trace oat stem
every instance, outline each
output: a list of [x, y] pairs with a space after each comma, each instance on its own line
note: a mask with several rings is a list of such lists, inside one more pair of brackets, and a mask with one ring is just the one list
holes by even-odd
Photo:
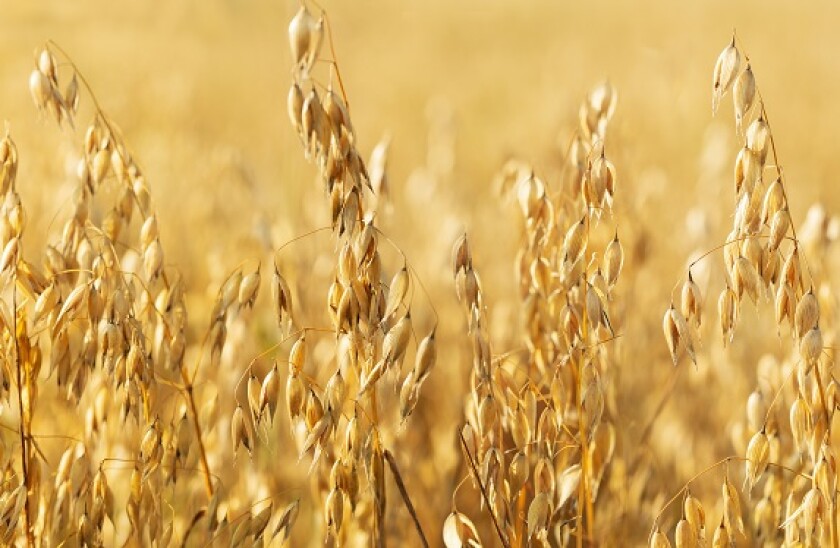
[[463, 429], [459, 427], [458, 430], [459, 438], [461, 443], [462, 449], [466, 456], [472, 473], [479, 486], [479, 488], [496, 531], [499, 538], [505, 548], [511, 548], [509, 542], [504, 534], [496, 517], [478, 470], [471, 454], [463, 434]]
[[186, 375], [186, 368], [182, 366], [181, 371], [182, 380], [184, 381], [187, 394], [194, 429], [196, 434], [205, 487], [208, 499], [213, 497], [214, 491], [211, 479], [211, 473], [202, 436], [202, 432], [197, 409], [195, 402], [193, 385]]
[[327, 11], [315, 0], [309, 0], [320, 10], [325, 22], [326, 29], [332, 64], [335, 70], [337, 78], [344, 102], [348, 112], [350, 112], [350, 106], [341, 76], [335, 51], [334, 42], [331, 30], [331, 23]]
[[[581, 450], [581, 476], [579, 484], [579, 503], [577, 534], [577, 547], [582, 548], [584, 538], [583, 519], [585, 514], [586, 520], [586, 537], [591, 538], [592, 534], [593, 506], [591, 498], [591, 491], [588, 480], [591, 465], [588, 448], [586, 421], [584, 414], [584, 401], [583, 370], [586, 360], [586, 345], [588, 341], [590, 323], [594, 320], [588, 317], [588, 308], [586, 304], [589, 290], [586, 267], [582, 275], [583, 281], [583, 300], [581, 330], [584, 347], [581, 353], [580, 361], [577, 371], [577, 409], [579, 424], [579, 434]], [[585, 260], [587, 252], [591, 226], [590, 211], [586, 213], [586, 235], [582, 252], [581, 260]]]
[[515, 533], [519, 548], [523, 548], [525, 545], [525, 540], [524, 535], [526, 523], [525, 522], [527, 487], [523, 485], [517, 493], [517, 501], [516, 505], [517, 509]]
[[29, 410], [25, 409], [22, 390], [25, 382], [28, 386], [28, 371], [22, 371], [23, 367], [20, 356], [18, 325], [17, 294], [16, 290], [17, 282], [17, 267], [14, 263], [12, 290], [13, 337], [14, 343], [18, 399], [18, 408], [20, 419], [20, 436], [22, 467], [25, 494], [24, 509], [24, 522], [26, 542], [26, 546], [30, 547], [34, 545], [33, 531], [31, 525], [30, 490], [30, 478], [28, 466], [31, 451], [29, 445], [29, 436], [27, 435]]
[[426, 548], [429, 546], [421, 525], [398, 468], [397, 462], [390, 451], [386, 449], [384, 453], [385, 458], [388, 463], [399, 491], [415, 526], [415, 528], [421, 540], [422, 545]]
[[[668, 383], [660, 400], [651, 417], [648, 421], [643, 430], [637, 445], [639, 447], [645, 446], [653, 430], [654, 425], [666, 406], [672, 395], [682, 368], [672, 368]], [[641, 452], [637, 453], [628, 469], [634, 471], [641, 459]]]

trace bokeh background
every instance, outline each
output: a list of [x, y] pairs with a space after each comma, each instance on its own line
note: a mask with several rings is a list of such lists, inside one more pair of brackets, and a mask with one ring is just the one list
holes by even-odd
[[[715, 59], [735, 30], [749, 57], [765, 101], [787, 179], [793, 218], [801, 223], [812, 204], [820, 202], [829, 213], [840, 210], [840, 192], [836, 191], [838, 121], [840, 117], [840, 35], [835, 31], [840, 10], [834, 2], [604, 2], [506, 1], [326, 2], [338, 60], [361, 150], [367, 154], [384, 135], [390, 136], [389, 174], [394, 208], [379, 223], [418, 268], [442, 317], [446, 349], [418, 410], [418, 424], [434, 443], [423, 447], [409, 479], [424, 523], [436, 540], [451, 500], [456, 450], [452, 433], [460, 419], [469, 362], [448, 261], [453, 241], [468, 230], [494, 321], [491, 329], [501, 348], [517, 346], [514, 259], [521, 232], [518, 216], [493, 185], [494, 176], [509, 157], [523, 158], [548, 179], [557, 173], [582, 100], [591, 87], [607, 78], [619, 92], [619, 100], [608, 145], [619, 176], [616, 198], [617, 222], [634, 243], [620, 291], [626, 306], [620, 351], [623, 368], [618, 389], [622, 444], [629, 461], [639, 453], [650, 466], [650, 508], [620, 512], [615, 528], [644, 543], [654, 507], [695, 472], [733, 451], [729, 432], [755, 382], [755, 367], [764, 351], [775, 352], [773, 328], [761, 316], [773, 313], [768, 304], [746, 314], [743, 338], [728, 353], [706, 353], [697, 370], [684, 367], [644, 448], [635, 444], [673, 377], [660, 320], [690, 255], [724, 241], [733, 208], [731, 167], [737, 147], [730, 100], [711, 116], [711, 77]], [[201, 311], [227, 271], [248, 260], [263, 259], [287, 240], [329, 224], [327, 206], [314, 170], [304, 159], [286, 112], [286, 94], [291, 81], [287, 26], [299, 3], [202, 0], [173, 2], [23, 1], [0, 3], [0, 118], [8, 122], [21, 154], [19, 188], [29, 215], [29, 247], [38, 248], [71, 212], [68, 156], [81, 136], [69, 129], [62, 131], [36, 111], [26, 87], [37, 49], [50, 39], [70, 54], [93, 88], [102, 107], [120, 127], [151, 184], [168, 261], [185, 273], [190, 300]], [[312, 283], [327, 283], [328, 272], [317, 270], [319, 253], [331, 252], [329, 238], [315, 236], [297, 245], [302, 264], [311, 259], [316, 268]], [[284, 487], [301, 489], [293, 474], [306, 472], [292, 454]], [[720, 259], [710, 257], [711, 283], [720, 283]]]

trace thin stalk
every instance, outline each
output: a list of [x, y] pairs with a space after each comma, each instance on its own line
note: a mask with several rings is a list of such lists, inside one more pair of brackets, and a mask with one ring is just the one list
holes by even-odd
[[24, 523], [27, 548], [34, 546], [31, 524], [31, 514], [29, 490], [30, 486], [30, 479], [28, 466], [30, 450], [29, 445], [29, 437], [27, 433], [27, 412], [24, 407], [22, 391], [24, 382], [28, 382], [28, 374], [22, 371], [23, 366], [20, 359], [20, 352], [18, 336], [18, 319], [16, 289], [17, 281], [17, 270], [15, 264], [14, 279], [12, 287], [13, 321], [13, 335], [15, 354], [16, 373], [18, 392], [18, 407], [20, 419], [20, 436], [22, 467], [22, 471], [24, 479], [25, 496], [24, 507]]
[[525, 540], [524, 536], [525, 528], [525, 520], [527, 488], [523, 485], [518, 492], [517, 509], [517, 518], [515, 528], [515, 532], [519, 547], [522, 548], [525, 546]]
[[420, 538], [424, 548], [428, 548], [429, 546], [418, 517], [407, 491], [398, 468], [397, 462], [390, 451], [386, 449], [384, 453], [385, 458], [388, 463], [397, 486], [400, 493], [412, 519], [416, 530]]
[[332, 63], [335, 70], [338, 82], [348, 113], [350, 110], [350, 104], [348, 100], [345, 88], [342, 80], [335, 50], [331, 27], [331, 23], [328, 15], [325, 9], [315, 0], [311, 0], [313, 4], [321, 10], [321, 14], [324, 19], [327, 36], [327, 40], [330, 51]]
[[[670, 376], [668, 383], [660, 400], [651, 417], [643, 429], [637, 445], [639, 447], [645, 446], [653, 430], [654, 425], [664, 410], [673, 393], [682, 368], [674, 368]], [[636, 467], [641, 460], [642, 454], [638, 451], [629, 468], [630, 471], [635, 471]]]
[[496, 517], [484, 486], [482, 482], [476, 465], [470, 452], [463, 434], [463, 430], [459, 427], [458, 432], [461, 445], [469, 463], [471, 471], [475, 479], [478, 484], [483, 498], [498, 536], [504, 548], [511, 548], [509, 542], [504, 534]]
[[[829, 530], [832, 548], [838, 548], [838, 532], [836, 497], [834, 492], [830, 498], [829, 510], [831, 517], [829, 524]], [[825, 415], [827, 428], [830, 430], [831, 426], [831, 416], [826, 405], [825, 390], [820, 371], [819, 362], [814, 367], [815, 377], [820, 399]]]
[[186, 369], [183, 365], [181, 368], [181, 376], [184, 383], [191, 414], [194, 429], [196, 434], [199, 450], [200, 459], [206, 491], [208, 499], [213, 498], [214, 490], [211, 479], [211, 474], [206, 451], [202, 436], [202, 430], [200, 425], [199, 418], [194, 396], [194, 391], [192, 382], [187, 377]]
[[[577, 539], [577, 547], [582, 548], [585, 534], [587, 538], [592, 538], [593, 505], [591, 498], [591, 491], [588, 481], [590, 465], [584, 408], [583, 396], [585, 387], [583, 385], [583, 368], [585, 364], [586, 350], [589, 334], [589, 325], [592, 320], [588, 316], [586, 303], [588, 296], [587, 268], [584, 268], [583, 277], [584, 290], [581, 333], [584, 345], [582, 351], [579, 365], [577, 369], [577, 409], [579, 425], [579, 433], [581, 452], [581, 478], [579, 485], [578, 500], [581, 507], [578, 512]], [[586, 213], [586, 236], [581, 260], [585, 260], [591, 228], [589, 211]], [[586, 529], [585, 533], [583, 527], [584, 515]]]

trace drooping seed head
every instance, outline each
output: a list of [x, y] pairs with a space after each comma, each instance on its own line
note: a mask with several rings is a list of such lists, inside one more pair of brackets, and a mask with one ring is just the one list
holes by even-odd
[[740, 54], [735, 46], [734, 37], [732, 41], [721, 53], [716, 62], [713, 73], [713, 91], [712, 106], [713, 114], [715, 113], [722, 97], [726, 94], [733, 83], [740, 65]]
[[269, 419], [273, 421], [279, 395], [280, 385], [279, 373], [278, 373], [276, 363], [263, 380], [260, 390], [259, 399], [259, 413], [263, 414], [267, 408], [269, 415]]
[[246, 448], [249, 454], [251, 453], [253, 445], [250, 435], [250, 432], [245, 422], [244, 412], [241, 406], [238, 404], [231, 419], [231, 438], [233, 445], [233, 453], [235, 454], [239, 446], [242, 445]]
[[683, 506], [683, 511], [685, 518], [689, 523], [695, 533], [695, 537], [699, 539], [705, 537], [705, 511], [699, 499], [694, 496], [689, 492], [686, 497]]
[[823, 339], [821, 331], [817, 323], [802, 337], [799, 350], [801, 358], [804, 360], [808, 370], [818, 362], [822, 353], [823, 345]]
[[38, 59], [38, 70], [48, 77], [53, 84], [57, 84], [58, 79], [56, 58], [47, 48], [41, 50]]
[[382, 346], [382, 353], [388, 368], [395, 365], [399, 368], [406, 351], [411, 334], [411, 320], [410, 313], [399, 320], [385, 335]]
[[289, 357], [290, 373], [293, 374], [299, 374], [303, 369], [305, 365], [307, 356], [306, 333], [304, 332], [295, 342], [291, 348]]
[[457, 511], [453, 510], [445, 520], [442, 531], [444, 544], [447, 548], [460, 548], [463, 546], [480, 546], [481, 542], [476, 528], [472, 521], [465, 515]]
[[547, 535], [548, 519], [551, 513], [551, 501], [547, 493], [539, 493], [532, 501], [529, 507], [527, 516], [528, 532], [528, 538], [535, 537], [545, 539]]
[[742, 256], [736, 259], [735, 266], [735, 271], [732, 276], [734, 288], [739, 300], [745, 291], [753, 301], [754, 303], [758, 304], [759, 298], [759, 292], [762, 286], [761, 281], [755, 268], [751, 262], [746, 258]]
[[795, 295], [801, 290], [803, 285], [798, 247], [795, 247], [791, 254], [787, 258], [782, 268], [782, 278], [793, 290]]
[[418, 346], [415, 359], [414, 374], [416, 381], [419, 384], [423, 382], [430, 373], [436, 362], [437, 353], [435, 336], [437, 328], [433, 328], [431, 333], [422, 340]]
[[400, 389], [399, 398], [399, 409], [401, 421], [404, 422], [412, 413], [419, 399], [419, 384], [415, 382], [414, 372], [412, 370], [406, 377]]
[[306, 60], [306, 58], [309, 53], [313, 27], [317, 23], [305, 6], [302, 6], [291, 21], [288, 29], [292, 58], [296, 66], [302, 66]]
[[701, 302], [701, 296], [699, 287], [693, 279], [690, 270], [688, 276], [684, 283], [681, 292], [681, 311], [684, 317], [698, 327], [700, 326], [701, 322], [702, 307]]
[[586, 243], [586, 215], [580, 221], [572, 226], [567, 232], [564, 239], [563, 250], [565, 258], [568, 262], [572, 263], [576, 262], [582, 253]]
[[777, 249], [786, 236], [790, 226], [790, 214], [786, 208], [777, 211], [773, 216], [770, 223], [770, 235], [768, 243], [768, 246], [771, 251]]
[[676, 366], [680, 351], [685, 348], [689, 354], [692, 360], [696, 363], [696, 359], [693, 347], [685, 320], [680, 312], [671, 304], [663, 319], [663, 329], [671, 357], [674, 364]]
[[332, 489], [326, 499], [325, 504], [326, 527], [332, 532], [336, 534], [340, 531], [343, 520], [344, 508], [344, 495], [340, 489]]
[[724, 504], [724, 521], [728, 530], [733, 532], [737, 532], [744, 536], [744, 525], [741, 510], [740, 498], [736, 488], [732, 483], [727, 476], [722, 486], [722, 496]]
[[286, 281], [280, 273], [276, 263], [274, 269], [272, 289], [277, 323], [281, 329], [286, 320], [291, 320], [292, 316], [292, 309], [291, 292]]
[[725, 525], [724, 518], [722, 518], [718, 528], [716, 528], [713, 538], [712, 543], [712, 548], [731, 548], [730, 534], [728, 529]]
[[528, 479], [530, 473], [530, 469], [527, 456], [524, 451], [518, 451], [511, 460], [509, 467], [508, 478], [510, 483], [511, 493], [518, 493], [520, 489], [524, 486]]
[[792, 323], [794, 322], [794, 315], [795, 297], [793, 289], [786, 281], [780, 280], [779, 288], [777, 289], [774, 303], [775, 317], [777, 326], [781, 327], [782, 323], [786, 320]]
[[610, 288], [614, 286], [618, 278], [622, 268], [624, 260], [624, 253], [616, 231], [615, 237], [607, 247], [604, 253], [603, 266], [603, 273], [606, 281]]
[[819, 304], [812, 287], [799, 301], [796, 308], [794, 320], [795, 332], [797, 336], [801, 338], [819, 323], [820, 315]]
[[770, 129], [763, 117], [760, 116], [751, 123], [746, 132], [746, 146], [757, 155], [761, 166], [765, 163], [766, 157], [769, 149], [770, 141]]
[[765, 431], [763, 429], [752, 436], [748, 445], [746, 455], [745, 471], [747, 491], [752, 491], [752, 488], [760, 478], [766, 469], [769, 461], [769, 451], [770, 445]]
[[303, 135], [303, 115], [304, 95], [299, 85], [295, 81], [290, 88], [287, 100], [287, 108], [291, 124], [298, 134]]
[[777, 177], [769, 186], [764, 195], [762, 203], [762, 208], [761, 219], [762, 223], [768, 223], [772, 222], [773, 216], [779, 211], [783, 209], [787, 209], [784, 190], [780, 178]]
[[754, 103], [756, 92], [755, 78], [750, 64], [748, 62], [745, 69], [735, 81], [733, 93], [733, 97], [735, 112], [736, 127], [739, 134], [741, 133], [744, 120], [751, 109]]
[[31, 73], [29, 81], [29, 89], [35, 103], [39, 110], [43, 110], [52, 99], [52, 88], [48, 77], [42, 72], [36, 69]]
[[692, 527], [688, 521], [683, 517], [678, 523], [675, 529], [675, 533], [674, 535], [676, 548], [691, 548], [697, 545], [697, 539]]
[[258, 296], [260, 287], [260, 280], [261, 278], [259, 268], [256, 270], [246, 275], [241, 280], [238, 293], [238, 302], [240, 307], [247, 308], [252, 308]]
[[650, 538], [649, 544], [649, 548], [671, 548], [671, 544], [664, 532], [663, 533], [658, 526], [653, 533]]
[[291, 374], [287, 377], [286, 390], [286, 402], [288, 414], [291, 419], [296, 419], [303, 414], [306, 401], [306, 386], [300, 376], [296, 374]]
[[408, 293], [410, 282], [410, 278], [408, 273], [407, 266], [403, 266], [403, 268], [394, 275], [389, 286], [388, 295], [383, 321], [389, 321], [403, 304]]
[[767, 407], [762, 394], [760, 390], [756, 389], [749, 395], [747, 402], [747, 415], [748, 425], [751, 431], [756, 432], [763, 429], [767, 412]]
[[66, 88], [64, 96], [64, 103], [71, 115], [75, 115], [78, 110], [80, 100], [79, 95], [78, 81], [75, 71], [72, 77]]

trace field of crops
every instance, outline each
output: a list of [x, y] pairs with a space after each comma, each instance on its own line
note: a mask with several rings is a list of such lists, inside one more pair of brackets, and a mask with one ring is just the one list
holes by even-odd
[[840, 193], [834, 189], [840, 86], [835, 4], [704, 3], [699, 5], [475, 1], [271, 3], [213, 0], [153, 4], [51, 1], [3, 5], [0, 40], [0, 396], [0, 543], [19, 546], [840, 546], [835, 415], [840, 398], [834, 365], [840, 291]]

